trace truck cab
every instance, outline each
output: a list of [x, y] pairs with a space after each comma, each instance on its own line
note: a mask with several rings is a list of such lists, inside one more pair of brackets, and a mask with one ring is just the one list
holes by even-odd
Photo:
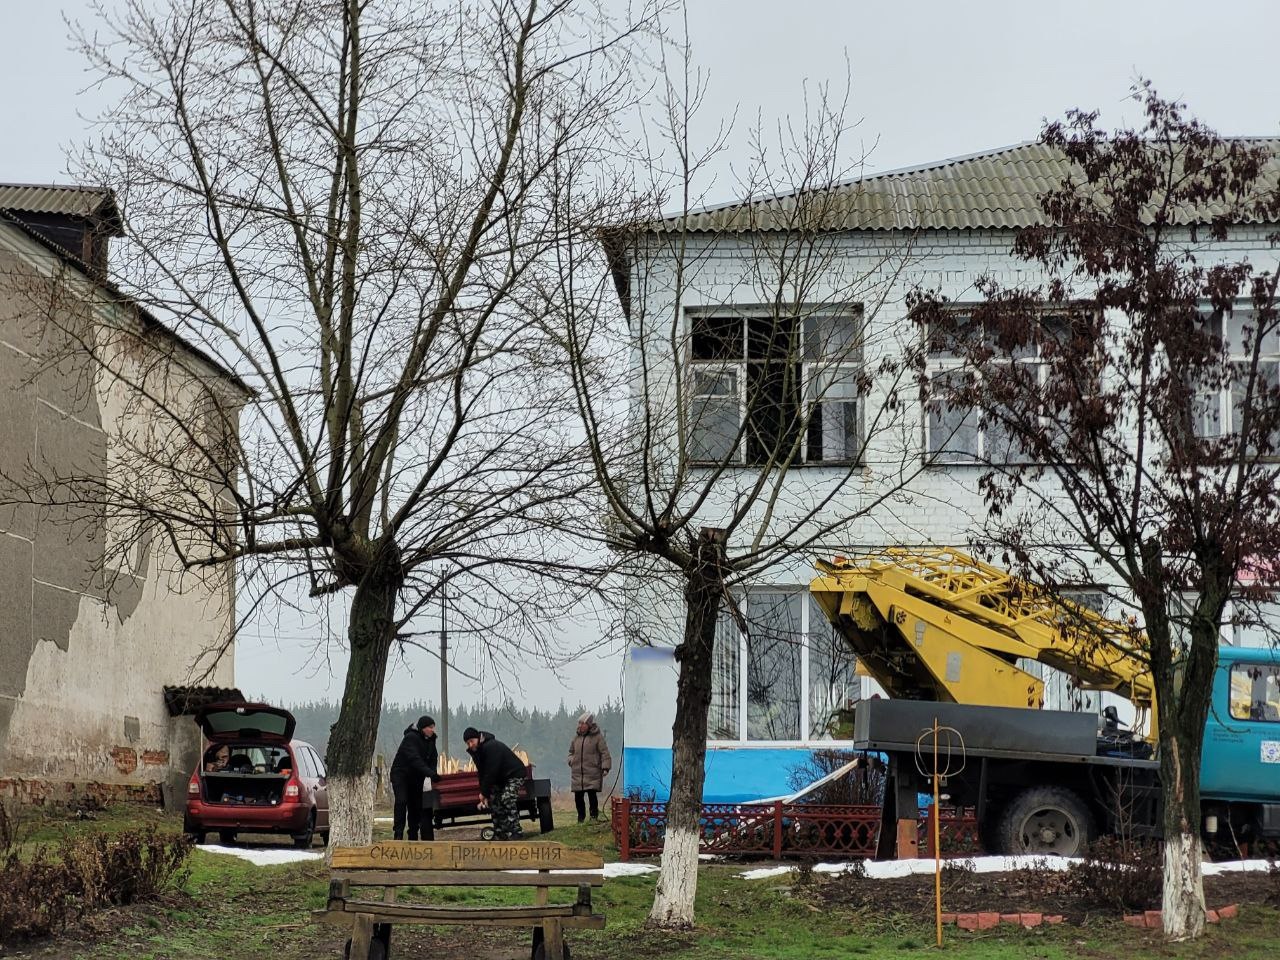
[[1206, 833], [1212, 836], [1230, 826], [1233, 833], [1252, 833], [1251, 828], [1260, 829], [1263, 835], [1280, 835], [1280, 652], [1273, 648], [1221, 647], [1209, 713], [1207, 717], [1201, 767], [1201, 794]]

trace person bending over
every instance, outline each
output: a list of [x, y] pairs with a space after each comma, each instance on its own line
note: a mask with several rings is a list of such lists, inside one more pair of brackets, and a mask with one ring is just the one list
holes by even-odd
[[491, 807], [496, 840], [518, 840], [524, 838], [519, 819], [518, 799], [520, 787], [526, 778], [525, 765], [508, 746], [495, 738], [493, 734], [468, 727], [462, 734], [469, 753], [473, 759], [479, 776], [481, 796], [478, 806], [482, 809]]

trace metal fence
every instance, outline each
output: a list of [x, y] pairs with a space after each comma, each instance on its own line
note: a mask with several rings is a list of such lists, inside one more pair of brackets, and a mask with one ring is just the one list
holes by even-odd
[[[832, 857], [837, 859], [868, 858], [875, 856], [881, 817], [879, 805], [844, 806], [778, 802], [760, 804], [703, 804], [700, 826], [700, 853], [768, 857], [775, 859]], [[666, 825], [666, 803], [614, 798], [612, 805], [612, 829], [623, 862], [634, 856], [656, 855], [662, 851]], [[971, 810], [943, 809], [940, 824], [941, 841], [944, 856], [968, 856], [979, 852], [977, 822]], [[920, 820], [920, 851], [932, 855], [932, 833], [926, 812]]]

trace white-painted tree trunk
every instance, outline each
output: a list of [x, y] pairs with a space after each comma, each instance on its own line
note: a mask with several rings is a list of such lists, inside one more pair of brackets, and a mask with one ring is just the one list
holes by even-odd
[[327, 781], [330, 819], [330, 835], [325, 860], [330, 861], [333, 849], [337, 846], [361, 846], [369, 844], [372, 839], [373, 813], [376, 782], [375, 775], [371, 772], [357, 777], [330, 776]]
[[1162, 897], [1162, 918], [1164, 934], [1168, 940], [1179, 941], [1197, 938], [1203, 933], [1205, 924], [1205, 905], [1201, 864], [1201, 845], [1199, 837], [1192, 833], [1180, 832], [1164, 839], [1164, 867]]
[[699, 838], [697, 833], [686, 828], [674, 828], [669, 825], [665, 835], [660, 871], [650, 918], [651, 923], [666, 928], [692, 928], [694, 917], [694, 905], [697, 887]]

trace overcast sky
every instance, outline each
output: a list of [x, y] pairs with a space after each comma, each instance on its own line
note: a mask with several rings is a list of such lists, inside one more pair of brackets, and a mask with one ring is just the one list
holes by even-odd
[[[736, 111], [740, 126], [762, 115], [767, 124], [797, 110], [805, 85], [830, 80], [842, 89], [847, 70], [852, 82], [852, 115], [862, 119], [850, 155], [869, 149], [868, 172], [933, 162], [1035, 138], [1043, 121], [1076, 106], [1102, 110], [1106, 126], [1137, 120], [1126, 93], [1138, 75], [1150, 78], [1163, 95], [1185, 98], [1195, 115], [1226, 134], [1280, 134], [1280, 80], [1274, 54], [1280, 7], [1274, 0], [1200, 2], [1088, 0], [1052, 3], [921, 0], [899, 4], [843, 0], [690, 0], [689, 22], [695, 62], [710, 73], [710, 89], [700, 121], [708, 129]], [[67, 38], [63, 16], [92, 20], [88, 0], [0, 0], [6, 49], [0, 61], [0, 181], [45, 182], [65, 180], [65, 150], [89, 136], [84, 119], [102, 103]], [[340, 695], [341, 655], [331, 663], [306, 658], [316, 638], [314, 624], [264, 622], [237, 647], [237, 680], [245, 690], [285, 702]], [[530, 670], [511, 692], [537, 705], [599, 701], [619, 694], [620, 651], [594, 652], [557, 671]], [[392, 701], [436, 698], [439, 686], [437, 661], [421, 652], [392, 667], [387, 696]], [[499, 696], [491, 675], [477, 684], [458, 677], [450, 681], [453, 700]], [[731, 151], [724, 156], [709, 199], [732, 198]], [[600, 636], [595, 624], [567, 622], [565, 630], [587, 642]], [[459, 662], [473, 669], [467, 649]]]

